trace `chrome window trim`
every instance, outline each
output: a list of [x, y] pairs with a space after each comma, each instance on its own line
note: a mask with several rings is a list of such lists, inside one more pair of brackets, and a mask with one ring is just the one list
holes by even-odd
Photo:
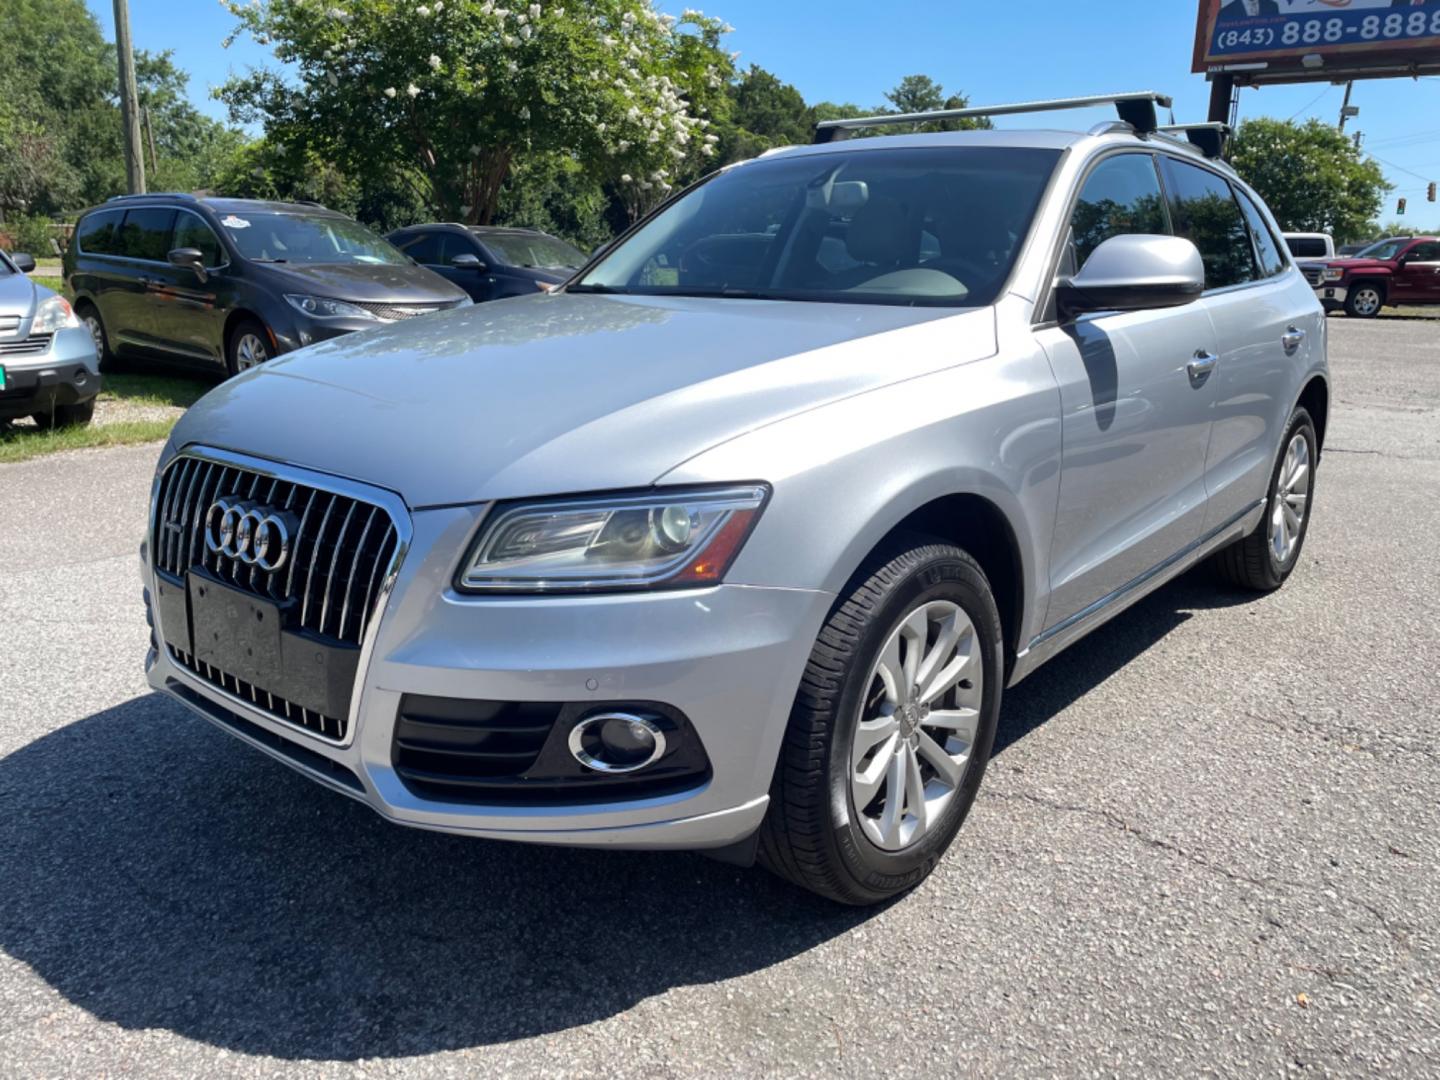
[[275, 725], [328, 747], [347, 748], [355, 742], [367, 674], [381, 623], [413, 538], [413, 526], [408, 506], [400, 496], [390, 490], [295, 465], [191, 443], [177, 452], [162, 470], [158, 471], [152, 484], [147, 539], [150, 544], [148, 574], [156, 574], [153, 541], [159, 511], [158, 497], [165, 476], [182, 460], [193, 459], [217, 465], [247, 470], [266, 478], [309, 486], [318, 490], [378, 506], [389, 515], [397, 533], [396, 548], [382, 580], [373, 612], [360, 646], [355, 683], [351, 693], [345, 739], [333, 739], [265, 711], [221, 687], [194, 677], [192, 673], [172, 660], [159, 625], [159, 609], [155, 613], [163, 653], [177, 680], [198, 693], [222, 697], [230, 707], [248, 719]]

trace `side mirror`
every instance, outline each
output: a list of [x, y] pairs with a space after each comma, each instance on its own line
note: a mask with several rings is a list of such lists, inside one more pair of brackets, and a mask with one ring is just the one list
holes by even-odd
[[1201, 254], [1191, 241], [1173, 236], [1131, 234], [1112, 237], [1098, 246], [1075, 276], [1057, 281], [1056, 294], [1060, 314], [1066, 318], [1097, 311], [1137, 311], [1182, 306], [1200, 298], [1205, 286], [1205, 272]]
[[485, 272], [489, 267], [476, 255], [469, 253], [465, 253], [456, 256], [452, 259], [450, 265], [458, 269], [469, 269], [479, 272]]
[[28, 274], [33, 272], [36, 268], [36, 262], [32, 255], [25, 253], [15, 253], [11, 255], [11, 259], [19, 271]]
[[170, 264], [180, 268], [190, 269], [194, 272], [202, 283], [206, 281], [208, 276], [203, 264], [203, 253], [197, 248], [179, 248], [170, 251], [167, 257]]

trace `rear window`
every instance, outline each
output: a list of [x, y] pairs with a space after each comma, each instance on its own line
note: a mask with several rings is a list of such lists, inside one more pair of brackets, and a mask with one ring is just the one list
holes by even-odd
[[118, 248], [114, 253], [129, 258], [159, 262], [165, 262], [169, 248], [169, 239], [175, 215], [174, 209], [160, 208], [142, 208], [127, 211], [120, 229]]
[[79, 251], [90, 254], [114, 254], [117, 229], [123, 216], [123, 211], [109, 210], [89, 214], [79, 223], [76, 233], [76, 240]]
[[1328, 256], [1327, 245], [1322, 238], [1286, 237], [1286, 243], [1292, 255], [1298, 258], [1323, 258]]

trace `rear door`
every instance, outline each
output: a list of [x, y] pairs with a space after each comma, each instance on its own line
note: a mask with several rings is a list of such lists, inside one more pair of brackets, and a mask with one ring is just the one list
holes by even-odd
[[162, 281], [169, 266], [167, 257], [175, 210], [167, 207], [138, 207], [127, 210], [119, 231], [118, 251], [123, 260], [113, 284], [113, 293], [106, 325], [113, 344], [118, 343], [122, 351], [161, 352], [157, 331], [152, 290]]
[[1214, 419], [1205, 464], [1209, 505], [1204, 531], [1221, 530], [1249, 512], [1265, 495], [1282, 430], [1299, 392], [1299, 380], [1321, 338], [1323, 312], [1310, 286], [1282, 252], [1280, 242], [1256, 203], [1221, 174], [1199, 164], [1164, 155], [1162, 169], [1176, 232], [1194, 241], [1206, 263], [1207, 293], [1200, 303], [1210, 314], [1219, 341], [1219, 360], [1213, 377]]
[[[1215, 393], [1208, 374], [1191, 374], [1192, 361], [1215, 354], [1217, 339], [1204, 305], [1194, 303], [1177, 308], [1129, 313], [1097, 313], [1036, 332], [1049, 358], [1060, 389], [1063, 440], [1061, 486], [1051, 558], [1051, 598], [1047, 630], [1137, 583], [1199, 538], [1206, 510], [1204, 465]], [[1171, 230], [1154, 159], [1149, 153], [1126, 153], [1101, 159], [1084, 180], [1072, 219], [1072, 244], [1061, 273], [1078, 269], [1098, 244], [1119, 233], [1166, 234]]]
[[1415, 244], [1402, 254], [1399, 266], [1394, 276], [1390, 300], [1394, 303], [1440, 303], [1440, 241], [1425, 240]]

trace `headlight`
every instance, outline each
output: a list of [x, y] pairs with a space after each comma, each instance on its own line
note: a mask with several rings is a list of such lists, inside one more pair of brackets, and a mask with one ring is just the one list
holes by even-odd
[[69, 303], [63, 296], [55, 295], [41, 302], [32, 321], [31, 334], [52, 334], [62, 329], [78, 327], [80, 324]]
[[311, 295], [286, 294], [285, 299], [292, 306], [304, 314], [318, 318], [344, 318], [377, 319], [372, 313], [354, 304], [339, 300]]
[[1322, 279], [1326, 281], [1338, 281], [1343, 279], [1345, 272], [1343, 269], [1333, 268], [1326, 268], [1322, 274]]
[[769, 493], [767, 486], [756, 484], [728, 488], [664, 492], [651, 495], [526, 503], [497, 508], [469, 554], [457, 584], [461, 591], [558, 592], [636, 589], [709, 585], [720, 582], [752, 529]]

